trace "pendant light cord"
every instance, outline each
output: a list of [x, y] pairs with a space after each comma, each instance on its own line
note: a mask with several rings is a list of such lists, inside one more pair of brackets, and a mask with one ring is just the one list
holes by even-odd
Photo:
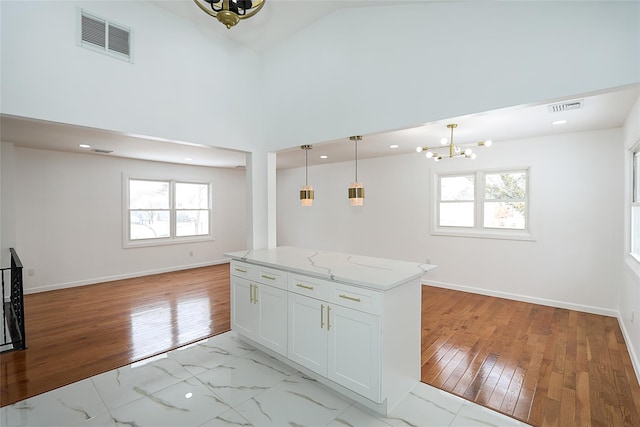
[[305, 149], [305, 186], [308, 186], [308, 149]]
[[355, 148], [355, 181], [357, 184], [358, 180], [358, 142], [357, 137], [355, 140], [354, 138]]

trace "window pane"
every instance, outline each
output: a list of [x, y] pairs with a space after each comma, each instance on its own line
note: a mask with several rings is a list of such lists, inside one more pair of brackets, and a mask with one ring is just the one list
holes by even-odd
[[445, 201], [474, 200], [474, 178], [473, 174], [468, 176], [460, 176], [440, 177], [440, 200]]
[[524, 202], [486, 202], [484, 205], [484, 227], [489, 228], [518, 229], [525, 229], [525, 210], [526, 206]]
[[155, 181], [131, 180], [129, 182], [129, 209], [169, 209], [169, 182]]
[[181, 210], [176, 212], [176, 236], [184, 236], [205, 235], [209, 234], [209, 210]]
[[442, 226], [469, 227], [474, 227], [474, 202], [451, 202], [449, 203], [440, 203], [440, 208], [439, 225]]
[[130, 212], [130, 240], [161, 238], [165, 238], [170, 236], [170, 232], [169, 211], [152, 211], [154, 210], [143, 211], [139, 210]]
[[489, 200], [524, 199], [526, 195], [526, 172], [512, 172], [510, 173], [505, 173], [487, 174], [485, 177], [485, 198]]
[[208, 209], [209, 205], [208, 199], [209, 193], [208, 188], [208, 184], [180, 183], [176, 183], [176, 193], [175, 197], [177, 209]]
[[640, 202], [640, 153], [634, 153], [633, 162], [633, 202], [635, 203]]

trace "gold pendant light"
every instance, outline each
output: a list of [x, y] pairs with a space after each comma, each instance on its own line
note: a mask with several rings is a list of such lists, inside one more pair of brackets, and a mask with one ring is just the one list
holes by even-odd
[[351, 136], [349, 139], [354, 142], [355, 148], [355, 182], [351, 183], [351, 184], [348, 190], [348, 194], [351, 206], [363, 206], [364, 202], [364, 188], [362, 182], [358, 182], [357, 168], [357, 164], [358, 158], [357, 151], [358, 141], [362, 140], [362, 136]]
[[302, 145], [301, 149], [305, 150], [305, 185], [301, 188], [300, 192], [300, 196], [301, 206], [308, 207], [312, 206], [314, 198], [314, 191], [312, 187], [308, 185], [308, 150], [312, 149], [312, 145]]
[[253, 16], [263, 7], [266, 0], [194, 0], [198, 7], [206, 13], [215, 18], [229, 29], [233, 26], [237, 24], [240, 20], [247, 19]]

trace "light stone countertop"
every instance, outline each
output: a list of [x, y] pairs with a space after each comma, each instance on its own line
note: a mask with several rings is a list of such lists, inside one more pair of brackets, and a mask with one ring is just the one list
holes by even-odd
[[265, 249], [242, 251], [224, 254], [225, 256], [238, 260], [287, 271], [378, 290], [385, 291], [421, 277], [428, 271], [436, 267], [435, 265], [394, 260], [333, 252], [283, 246], [271, 249]]

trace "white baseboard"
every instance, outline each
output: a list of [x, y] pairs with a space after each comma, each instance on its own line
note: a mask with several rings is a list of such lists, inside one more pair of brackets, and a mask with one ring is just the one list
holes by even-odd
[[583, 312], [613, 317], [617, 319], [625, 340], [627, 347], [637, 379], [640, 383], [640, 360], [637, 353], [631, 344], [632, 342], [619, 312], [615, 310], [604, 308], [546, 299], [517, 294], [495, 291], [467, 286], [435, 281], [427, 280], [422, 282], [423, 285], [443, 288], [467, 292], [518, 301]]
[[631, 344], [633, 342], [625, 326], [625, 324], [619, 312], [617, 318], [624, 338], [627, 345], [626, 346], [630, 356], [635, 373], [639, 383], [640, 383], [640, 359], [635, 349]]
[[455, 290], [490, 296], [507, 299], [566, 309], [607, 316], [613, 317], [617, 318], [619, 313], [615, 310], [604, 308], [566, 302], [534, 297], [518, 294], [490, 290], [462, 285], [427, 280], [422, 282], [423, 285], [445, 288]]
[[75, 287], [126, 279], [127, 279], [151, 275], [184, 270], [215, 265], [222, 264], [231, 262], [227, 257], [222, 259], [201, 263], [178, 266], [137, 272], [118, 275], [108, 276], [77, 281], [47, 285], [28, 289], [24, 289], [24, 294], [29, 294]]

